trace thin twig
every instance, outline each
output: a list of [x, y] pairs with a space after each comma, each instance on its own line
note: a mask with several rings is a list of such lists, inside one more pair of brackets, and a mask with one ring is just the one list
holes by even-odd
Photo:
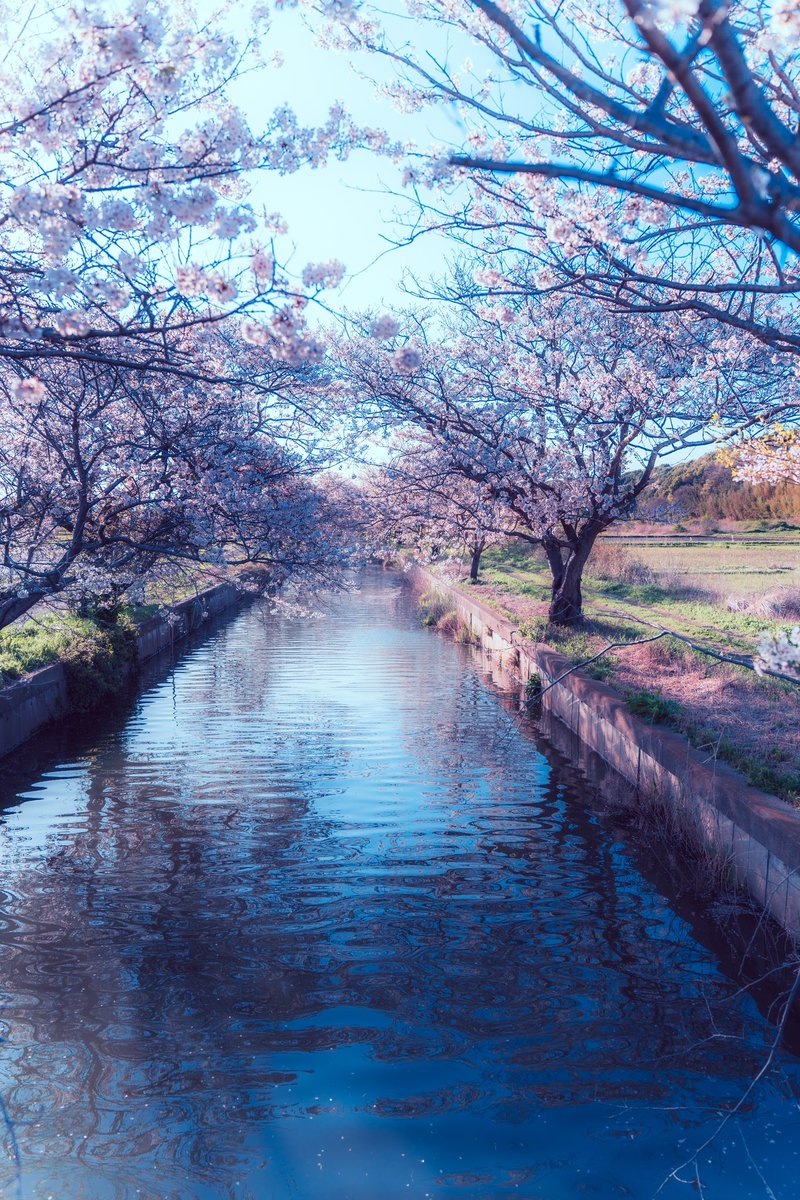
[[[650, 637], [622, 642], [612, 642], [597, 653], [586, 659], [572, 665], [538, 692], [536, 698], [540, 697], [569, 675], [596, 661], [612, 650], [651, 643], [666, 637], [671, 637], [691, 648], [695, 652], [711, 657], [715, 660], [755, 671], [752, 661], [740, 656], [727, 656], [696, 643], [685, 636], [674, 631], [662, 628], [660, 632]], [[787, 682], [800, 687], [800, 678], [764, 669], [761, 674]]]
[[599, 659], [608, 652], [614, 649], [654, 642], [666, 636], [671, 636], [668, 631], [663, 631], [655, 635], [647, 638], [630, 641], [610, 643], [600, 651], [591, 657], [574, 664], [544, 687], [537, 692], [535, 697], [537, 700], [566, 677]]
[[785, 1006], [767, 1055], [761, 1066], [733, 1107], [727, 1111], [714, 1130], [702, 1144], [695, 1149], [688, 1159], [670, 1172], [661, 1183], [655, 1194], [659, 1195], [670, 1179], [678, 1177], [677, 1173], [686, 1167], [694, 1164], [696, 1168], [698, 1158], [714, 1141], [730, 1121], [742, 1108], [755, 1088], [772, 1066], [786, 1026], [792, 1007], [800, 989], [800, 968], [797, 968], [791, 989], [788, 994]]

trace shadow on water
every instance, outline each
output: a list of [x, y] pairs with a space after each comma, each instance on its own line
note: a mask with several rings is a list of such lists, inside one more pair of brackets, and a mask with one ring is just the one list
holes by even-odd
[[[685, 1194], [681, 1165], [717, 1126], [763, 1064], [773, 1028], [762, 1016], [774, 1001], [752, 996], [736, 960], [749, 917], [694, 892], [581, 775], [489, 687], [467, 651], [420, 627], [401, 582], [372, 572], [356, 596], [332, 598], [321, 621], [294, 621], [253, 606], [160, 670], [114, 710], [43, 739], [4, 770], [0, 857], [0, 994], [3, 1028], [0, 1085], [19, 1152], [23, 1197], [91, 1200], [245, 1198], [364, 1200], [401, 1197], [647, 1197]], [[785, 1051], [696, 1165], [706, 1200], [791, 1196], [796, 1167], [798, 1063]], [[0, 1194], [15, 1194], [10, 1140]]]

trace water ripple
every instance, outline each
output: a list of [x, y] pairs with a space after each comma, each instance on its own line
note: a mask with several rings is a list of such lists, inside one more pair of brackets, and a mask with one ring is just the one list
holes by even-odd
[[[192, 651], [126, 710], [73, 729], [73, 746], [7, 792], [0, 843], [0, 1086], [19, 1146], [25, 1200], [219, 1200], [369, 1200], [405, 1197], [647, 1197], [736, 1097], [761, 1061], [770, 1032], [730, 971], [716, 925], [655, 883], [576, 773], [519, 728], [463, 649], [418, 627], [399, 582], [372, 575], [357, 596], [333, 599], [323, 621], [298, 623], [254, 607]], [[780, 1200], [788, 1200], [797, 1168], [797, 1063], [787, 1055], [742, 1113], [740, 1129], [721, 1137], [702, 1164], [706, 1200], [762, 1196], [755, 1162]], [[15, 1194], [9, 1139], [0, 1168], [0, 1195]]]

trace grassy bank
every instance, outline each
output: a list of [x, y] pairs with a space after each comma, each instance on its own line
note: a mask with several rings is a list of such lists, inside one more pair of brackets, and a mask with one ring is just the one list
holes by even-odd
[[48, 613], [39, 618], [29, 619], [0, 633], [0, 686], [10, 683], [37, 669], [59, 662], [64, 665], [70, 703], [76, 711], [85, 711], [102, 698], [121, 689], [130, 671], [136, 655], [136, 626], [130, 612], [121, 611], [113, 621], [77, 616], [66, 611]]
[[77, 711], [85, 711], [107, 696], [119, 691], [127, 679], [136, 658], [137, 626], [186, 600], [193, 599], [201, 591], [219, 581], [217, 577], [205, 577], [175, 569], [166, 576], [149, 581], [142, 597], [135, 603], [125, 603], [108, 610], [99, 609], [95, 615], [78, 616], [60, 603], [22, 619], [0, 632], [0, 688], [38, 669], [60, 662], [64, 667], [71, 707]]
[[[475, 595], [513, 620], [524, 637], [552, 645], [577, 663], [615, 642], [634, 642], [667, 628], [692, 640], [695, 649], [670, 636], [651, 644], [611, 650], [586, 670], [616, 687], [636, 714], [679, 731], [711, 759], [718, 758], [740, 769], [751, 783], [800, 805], [800, 688], [780, 681], [761, 678], [745, 667], [715, 661], [701, 651], [751, 658], [764, 629], [779, 629], [800, 620], [800, 587], [770, 588], [771, 575], [758, 573], [749, 556], [747, 537], [763, 537], [763, 531], [738, 533], [739, 543], [729, 549], [730, 530], [711, 556], [703, 548], [710, 535], [690, 547], [660, 546], [647, 558], [637, 537], [607, 539], [598, 549], [584, 584], [586, 622], [577, 630], [548, 625], [549, 576], [546, 564], [538, 554], [518, 544], [487, 551]], [[729, 579], [738, 576], [742, 587], [725, 594], [708, 588], [701, 580], [707, 562], [726, 562]], [[800, 555], [797, 532], [792, 530], [781, 553], [789, 560]]]

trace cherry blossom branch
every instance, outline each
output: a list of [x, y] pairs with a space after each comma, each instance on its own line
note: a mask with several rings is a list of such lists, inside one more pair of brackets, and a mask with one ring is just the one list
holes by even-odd
[[[662, 189], [633, 180], [622, 179], [611, 172], [603, 173], [564, 164], [546, 164], [507, 160], [499, 160], [453, 155], [450, 161], [454, 166], [500, 174], [526, 174], [551, 179], [564, 179], [583, 182], [632, 194], [677, 208], [681, 208], [728, 223], [748, 228], [753, 225], [753, 214], [751, 210], [740, 205], [733, 207], [723, 208], [690, 196], [666, 192]], [[793, 230], [789, 229], [787, 244], [791, 244], [800, 251], [800, 229], [795, 238]]]

